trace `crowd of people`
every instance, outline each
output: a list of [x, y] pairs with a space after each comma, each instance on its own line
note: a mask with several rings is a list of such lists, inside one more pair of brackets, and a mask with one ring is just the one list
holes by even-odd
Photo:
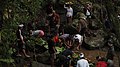
[[[81, 46], [84, 40], [84, 37], [86, 32], [89, 33], [88, 30], [88, 25], [91, 23], [87, 22], [90, 20], [91, 16], [92, 4], [88, 3], [85, 5], [84, 12], [83, 14], [85, 15], [84, 17], [80, 17], [78, 23], [77, 29], [78, 33], [74, 34], [70, 35], [72, 34], [66, 33], [65, 34], [64, 29], [62, 29], [62, 34], [60, 34], [61, 32], [59, 31], [60, 25], [60, 15], [56, 12], [51, 4], [47, 5], [46, 13], [47, 17], [46, 15], [46, 21], [45, 25], [48, 31], [48, 32], [45, 31], [41, 29], [42, 30], [35, 29], [31, 29], [33, 28], [32, 25], [34, 23], [29, 23], [28, 26], [29, 36], [36, 36], [41, 38], [46, 37], [48, 37], [48, 39], [46, 39], [46, 40], [48, 44], [48, 51], [50, 55], [50, 57], [51, 67], [55, 67], [56, 52], [57, 52], [55, 47], [57, 42], [58, 44], [59, 42], [59, 47], [63, 46], [64, 48], [65, 46], [65, 50], [64, 51], [60, 53], [59, 60], [59, 66], [57, 66], [57, 67], [61, 66], [59, 67], [70, 67], [71, 64], [70, 63], [71, 58], [74, 53], [78, 52], [79, 54], [80, 59], [79, 59], [75, 65], [77, 66], [75, 67], [89, 67], [89, 63], [88, 60], [85, 59], [85, 54], [81, 52], [80, 53]], [[114, 65], [113, 61], [114, 53], [114, 49], [113, 44], [110, 40], [108, 43], [109, 48], [108, 53], [106, 59], [107, 57], [107, 61], [104, 60], [104, 58], [99, 56], [95, 58], [98, 60], [98, 61], [96, 65], [96, 67], [113, 67]], [[25, 56], [26, 57], [30, 57], [26, 52], [25, 39], [24, 32], [22, 30], [24, 26], [25, 25], [21, 24], [18, 27], [17, 34], [16, 32], [18, 45], [17, 56], [22, 56], [21, 53], [22, 52]], [[66, 10], [67, 25], [71, 25], [73, 21], [73, 8], [71, 6], [70, 2], [68, 2], [64, 4], [64, 7]], [[49, 33], [49, 35], [45, 34], [48, 33]]]

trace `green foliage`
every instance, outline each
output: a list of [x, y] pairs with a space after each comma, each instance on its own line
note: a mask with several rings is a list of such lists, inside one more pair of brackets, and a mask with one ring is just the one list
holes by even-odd
[[15, 34], [11, 29], [2, 29], [1, 32], [2, 37], [1, 35], [2, 39], [2, 44], [0, 46], [1, 46], [0, 55], [3, 55], [0, 57], [5, 58], [9, 58], [13, 52], [12, 53], [12, 48], [11, 47], [14, 43], [16, 39]]
[[0, 62], [11, 63], [15, 62], [14, 61], [14, 59], [10, 58], [6, 59], [0, 59]]
[[[39, 11], [43, 9], [42, 7], [46, 5], [46, 1], [44, 0], [3, 0], [5, 1], [0, 1], [0, 5], [1, 9], [3, 12], [3, 26], [1, 32], [0, 31], [1, 36], [0, 37], [1, 37], [0, 44], [1, 42], [0, 47], [0, 58], [4, 58], [9, 59], [13, 53], [15, 49], [11, 47], [14, 46], [16, 45], [16, 32], [18, 25], [18, 24], [23, 23], [28, 23], [29, 19], [31, 22], [31, 19], [34, 20], [34, 18], [38, 17]], [[41, 43], [44, 44], [44, 41], [43, 40], [39, 40], [40, 45]], [[35, 43], [34, 41], [33, 44]], [[6, 61], [5, 59], [4, 61]], [[32, 43], [32, 40], [31, 41]]]
[[[3, 13], [3, 23], [4, 21], [2, 29], [0, 32], [0, 61], [10, 63], [8, 62], [12, 62], [15, 61], [11, 59], [11, 55], [13, 54], [14, 50], [15, 49], [10, 46], [14, 46], [12, 45], [16, 44], [16, 32], [18, 24], [22, 23], [26, 23], [27, 25], [28, 21], [34, 20], [33, 21], [37, 18], [39, 19], [41, 18], [38, 18], [39, 14], [41, 15], [43, 11], [41, 10], [45, 9], [45, 5], [50, 1], [48, 0], [3, 0], [5, 1], [1, 0], [0, 1], [0, 11], [4, 12]], [[108, 15], [109, 13], [110, 20], [111, 18], [113, 25], [114, 23], [114, 27], [117, 32], [119, 38], [120, 30], [120, 24], [119, 22], [120, 20], [116, 19], [117, 17], [116, 10], [115, 12], [115, 7], [116, 7], [111, 0], [109, 1], [110, 0], [105, 0], [103, 4], [102, 5], [104, 6], [101, 6], [101, 3], [97, 4], [95, 3], [93, 4], [93, 8], [95, 8], [96, 12], [94, 12], [94, 14], [97, 18], [98, 22], [101, 22], [100, 17], [100, 13], [99, 11], [104, 8], [102, 8], [102, 7], [106, 8]], [[40, 38], [39, 38], [32, 37], [28, 39], [27, 43], [31, 48], [34, 47], [35, 44], [40, 45], [46, 44], [45, 45], [46, 47], [47, 43], [47, 42]], [[81, 4], [85, 4], [87, 2], [91, 0], [81, 0], [81, 3], [80, 3], [75, 0], [60, 0], [59, 3], [62, 4], [63, 4], [68, 1], [72, 1], [74, 3], [73, 7], [76, 8], [73, 10], [77, 11], [76, 10], [82, 11]], [[50, 0], [54, 2], [57, 0]], [[104, 24], [100, 24], [101, 26]], [[79, 3], [80, 5], [78, 8]], [[119, 3], [116, 4], [119, 5]], [[62, 48], [61, 50], [63, 50]], [[120, 39], [119, 40], [120, 42]]]
[[64, 51], [66, 49], [63, 47], [58, 47], [60, 46], [56, 47], [55, 47], [57, 51], [56, 55], [57, 54], [58, 54]]
[[[36, 44], [37, 45], [43, 46], [41, 45], [46, 46], [47, 45], [47, 42], [41, 38], [37, 37], [30, 37], [27, 42], [26, 42], [30, 50], [32, 49], [36, 49], [34, 48]], [[46, 47], [46, 48], [47, 48], [48, 47]]]

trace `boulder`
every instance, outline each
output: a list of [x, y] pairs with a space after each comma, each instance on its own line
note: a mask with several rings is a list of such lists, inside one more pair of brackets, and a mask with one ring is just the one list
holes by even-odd
[[105, 33], [101, 30], [97, 30], [94, 32], [94, 36], [90, 35], [89, 37], [84, 37], [84, 41], [86, 45], [87, 43], [87, 45], [90, 49], [93, 48], [98, 48], [104, 46], [105, 42], [103, 41], [105, 40], [103, 34]]

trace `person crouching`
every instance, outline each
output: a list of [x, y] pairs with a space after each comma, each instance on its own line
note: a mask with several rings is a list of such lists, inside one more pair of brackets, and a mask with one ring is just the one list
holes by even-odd
[[76, 34], [75, 36], [74, 34], [73, 40], [74, 48], [77, 48], [75, 49], [80, 50], [80, 46], [82, 45], [83, 40], [83, 36], [82, 36], [78, 34]]

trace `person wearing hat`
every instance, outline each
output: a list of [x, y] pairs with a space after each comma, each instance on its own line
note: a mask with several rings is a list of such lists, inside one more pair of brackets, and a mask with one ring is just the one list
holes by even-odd
[[77, 61], [77, 66], [75, 67], [89, 67], [89, 63], [88, 62], [85, 58], [83, 53], [80, 53], [80, 60]]
[[23, 56], [19, 53], [22, 53], [20, 52], [21, 50], [26, 57], [30, 57], [31, 56], [27, 55], [25, 49], [26, 49], [25, 46], [24, 36], [22, 30], [24, 25], [23, 24], [19, 24], [21, 25], [18, 25], [18, 29], [16, 33], [17, 38], [18, 46], [17, 56]]
[[[64, 8], [68, 11], [66, 12], [67, 22], [68, 24], [72, 24], [73, 11], [73, 8], [71, 6], [71, 2], [66, 2], [68, 3], [64, 4]], [[68, 5], [67, 7], [65, 6]]]

